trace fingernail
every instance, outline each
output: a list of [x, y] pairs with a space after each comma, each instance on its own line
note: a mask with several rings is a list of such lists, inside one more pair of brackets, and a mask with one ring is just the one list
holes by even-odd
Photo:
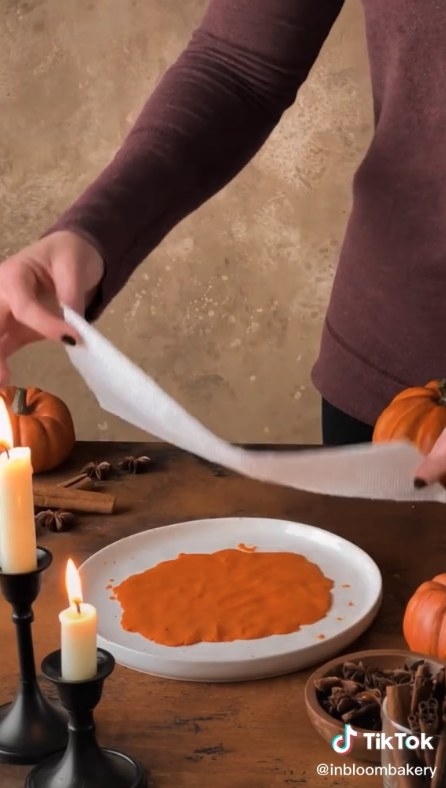
[[427, 482], [423, 479], [418, 477], [416, 478], [415, 478], [413, 483], [415, 489], [421, 489], [426, 487], [427, 486]]
[[74, 346], [77, 344], [75, 338], [69, 335], [64, 335], [60, 338], [62, 342], [67, 345]]

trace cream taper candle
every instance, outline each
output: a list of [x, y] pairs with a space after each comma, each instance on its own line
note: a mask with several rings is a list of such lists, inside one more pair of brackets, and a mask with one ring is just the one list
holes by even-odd
[[91, 679], [97, 673], [97, 613], [94, 606], [83, 602], [79, 574], [71, 558], [67, 563], [66, 574], [66, 585], [70, 607], [58, 614], [61, 625], [61, 668], [62, 678], [69, 681], [79, 681]]
[[0, 564], [3, 573], [16, 574], [31, 572], [37, 568], [36, 532], [34, 514], [31, 455], [30, 447], [13, 447], [12, 429], [4, 401], [0, 397]]

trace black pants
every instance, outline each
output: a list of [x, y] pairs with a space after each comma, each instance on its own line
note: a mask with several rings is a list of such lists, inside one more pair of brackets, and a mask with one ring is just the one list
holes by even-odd
[[351, 417], [341, 411], [326, 401], [322, 399], [322, 438], [324, 446], [336, 446], [370, 442], [372, 441], [373, 427]]

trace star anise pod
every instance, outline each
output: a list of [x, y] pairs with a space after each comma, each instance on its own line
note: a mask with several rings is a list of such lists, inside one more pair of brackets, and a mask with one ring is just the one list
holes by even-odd
[[396, 683], [389, 675], [382, 671], [375, 671], [377, 672], [366, 674], [364, 681], [364, 686], [368, 689], [372, 689], [377, 688], [385, 692], [385, 687], [393, 685]]
[[335, 710], [339, 716], [341, 716], [352, 710], [357, 708], [357, 703], [354, 698], [346, 696], [346, 697], [340, 699], [336, 706]]
[[380, 704], [376, 703], [364, 703], [342, 715], [342, 720], [347, 723], [371, 730], [380, 730], [381, 726], [381, 713]]
[[342, 674], [344, 678], [353, 680], [358, 682], [363, 683], [365, 676], [366, 672], [362, 663], [360, 662], [345, 662], [342, 666]]
[[358, 701], [363, 702], [381, 704], [382, 696], [380, 690], [375, 688], [376, 689], [370, 689], [359, 692], [354, 696]]
[[82, 473], [86, 473], [88, 477], [92, 479], [96, 479], [100, 481], [105, 480], [109, 478], [113, 470], [112, 466], [109, 462], [105, 461], [99, 462], [90, 462], [82, 469]]
[[121, 470], [136, 474], [144, 473], [148, 471], [150, 466], [152, 462], [151, 458], [147, 456], [141, 456], [137, 457], [129, 456], [119, 462], [118, 466]]
[[391, 676], [396, 684], [400, 684], [405, 683], [409, 683], [412, 678], [412, 674], [410, 670], [404, 669], [396, 669], [391, 672]]
[[362, 685], [354, 681], [333, 676], [327, 676], [315, 681], [314, 685], [316, 689], [325, 692], [329, 692], [333, 695], [339, 694], [339, 690], [350, 695], [352, 695], [362, 689]]
[[75, 522], [75, 515], [68, 511], [47, 509], [38, 513], [35, 518], [36, 525], [38, 525], [51, 531], [59, 532], [71, 530]]
[[405, 669], [408, 669], [411, 673], [415, 674], [417, 670], [420, 666], [424, 666], [426, 660], [420, 659], [408, 665], [405, 662]]

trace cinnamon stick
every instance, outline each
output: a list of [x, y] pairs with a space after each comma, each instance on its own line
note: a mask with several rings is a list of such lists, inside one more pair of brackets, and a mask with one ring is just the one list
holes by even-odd
[[[390, 685], [386, 689], [386, 708], [387, 716], [391, 724], [408, 729], [408, 722], [411, 711], [411, 689], [409, 684]], [[394, 748], [391, 752], [391, 757], [393, 761], [393, 765], [398, 769], [405, 767], [408, 764], [415, 766], [420, 765], [415, 754], [409, 750]], [[420, 776], [401, 772], [398, 775], [398, 788], [423, 788], [425, 784], [424, 779]], [[392, 735], [391, 730], [387, 730], [385, 734]]]
[[[438, 733], [440, 724], [440, 718], [439, 714], [438, 703], [435, 698], [431, 698], [427, 701], [421, 701], [419, 705], [419, 720], [420, 732], [428, 736], [434, 736]], [[435, 764], [435, 751], [428, 748], [426, 748], [419, 757], [423, 760], [428, 767], [433, 767]]]
[[[408, 725], [410, 732], [420, 738], [421, 733], [421, 729], [419, 715], [418, 713], [414, 714], [410, 714], [408, 720]], [[424, 755], [424, 751], [420, 746], [416, 751], [416, 753], [421, 765], [426, 765], [426, 760]]]
[[94, 489], [94, 483], [86, 473], [81, 473], [71, 478], [57, 484], [58, 487], [90, 490]]
[[52, 508], [63, 509], [66, 511], [109, 514], [114, 511], [116, 498], [112, 495], [104, 493], [62, 487], [40, 483], [34, 485], [34, 502], [36, 507], [41, 508]]
[[425, 701], [421, 701], [419, 705], [419, 718], [421, 729], [421, 731], [427, 735], [435, 735], [439, 733], [441, 721], [440, 712], [437, 700], [432, 697]]
[[76, 485], [88, 476], [87, 475], [86, 473], [80, 473], [75, 476], [63, 481], [58, 483], [57, 486], [64, 487], [70, 487]]
[[395, 684], [386, 687], [386, 694], [387, 702], [386, 707], [388, 716], [391, 721], [402, 727], [407, 728], [409, 716], [411, 713], [411, 689], [409, 684]]
[[90, 490], [95, 490], [95, 485], [91, 478], [87, 476], [84, 478], [73, 484], [69, 486], [69, 489]]
[[432, 693], [433, 687], [433, 683], [429, 667], [424, 661], [418, 665], [415, 673], [412, 696], [410, 713], [414, 713], [418, 710], [419, 702], [428, 700]]

